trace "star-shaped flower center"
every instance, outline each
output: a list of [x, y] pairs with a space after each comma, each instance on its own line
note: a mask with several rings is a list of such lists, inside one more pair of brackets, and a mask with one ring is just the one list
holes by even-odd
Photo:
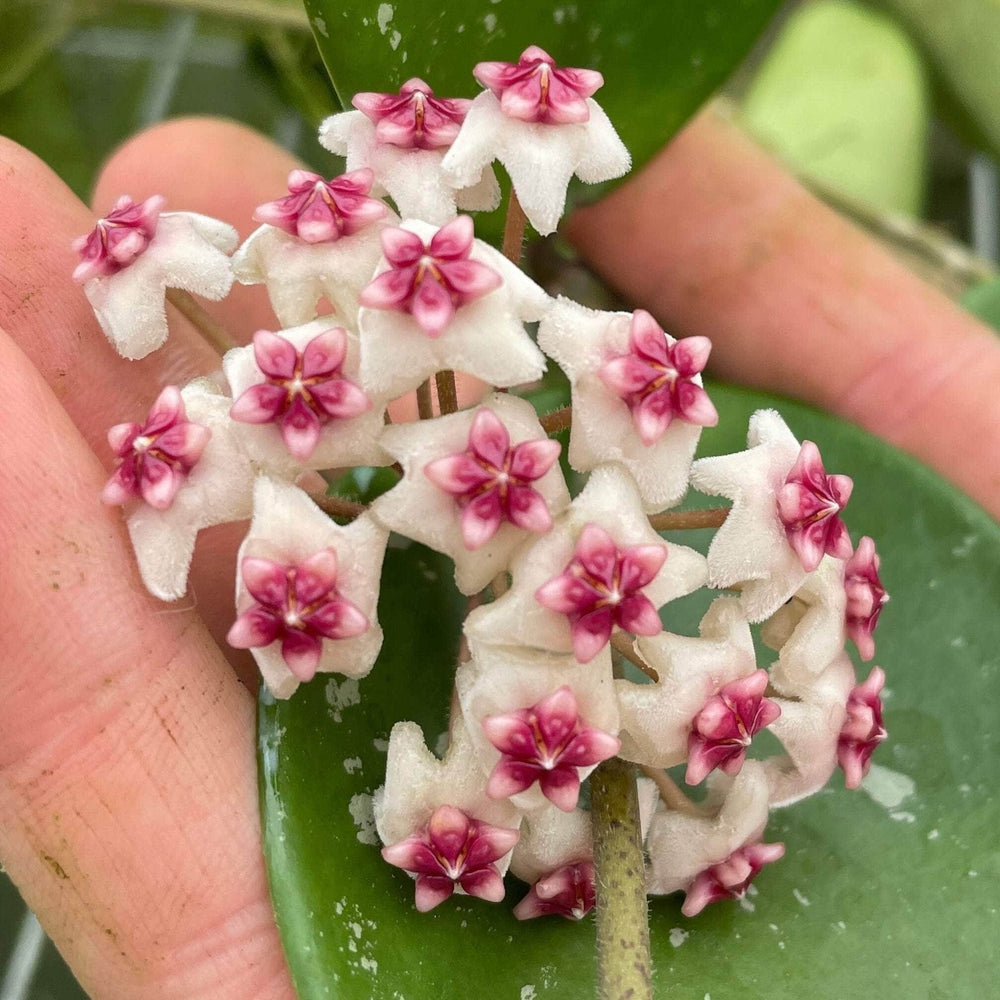
[[846, 622], [847, 634], [855, 644], [863, 660], [872, 660], [875, 650], [873, 636], [881, 611], [890, 598], [882, 584], [878, 573], [880, 562], [873, 539], [866, 536], [861, 539], [855, 552], [846, 564], [844, 583], [847, 598], [846, 607]]
[[176, 387], [167, 386], [154, 403], [144, 424], [125, 423], [112, 427], [108, 433], [108, 440], [119, 461], [116, 470], [102, 492], [102, 501], [109, 505], [119, 505], [139, 496], [158, 511], [169, 508], [185, 479], [197, 463], [211, 436], [211, 431], [203, 425], [188, 421], [180, 392]]
[[620, 549], [608, 533], [594, 523], [588, 523], [580, 534], [573, 557], [562, 573], [539, 588], [535, 595], [537, 601], [550, 610], [567, 615], [570, 622], [574, 656], [582, 663], [589, 662], [607, 643], [615, 626], [637, 635], [657, 635], [662, 628], [656, 608], [640, 590], [654, 579], [667, 557], [667, 547], [659, 545], [640, 545]]
[[559, 915], [571, 920], [581, 921], [593, 908], [596, 900], [595, 887], [595, 869], [592, 861], [580, 861], [563, 866], [537, 880], [526, 897], [520, 901], [514, 909], [514, 915], [521, 920], [552, 914]]
[[670, 345], [664, 332], [648, 312], [635, 310], [630, 324], [629, 353], [610, 358], [597, 372], [605, 385], [628, 405], [641, 440], [647, 446], [655, 444], [667, 430], [674, 416], [687, 423], [702, 426], [714, 426], [718, 421], [718, 414], [704, 390], [692, 380], [705, 368], [712, 343], [705, 337], [690, 337]]
[[108, 216], [99, 220], [91, 232], [74, 240], [72, 247], [82, 258], [73, 273], [73, 280], [82, 284], [93, 278], [112, 275], [132, 263], [146, 248], [155, 235], [159, 216], [166, 200], [163, 196], [155, 195], [138, 204], [125, 194], [117, 200]]
[[538, 46], [529, 46], [521, 55], [517, 64], [501, 62], [480, 62], [473, 68], [474, 77], [498, 98], [503, 113], [509, 117], [528, 122], [551, 124], [584, 123], [589, 120], [590, 114], [587, 101], [604, 83], [603, 76], [594, 70], [557, 67], [551, 56]]
[[681, 909], [684, 915], [689, 917], [696, 916], [707, 904], [724, 899], [739, 899], [744, 896], [749, 886], [766, 864], [776, 861], [782, 857], [785, 849], [783, 843], [767, 844], [759, 842], [740, 847], [723, 861], [712, 865], [700, 873], [686, 891], [686, 897]]
[[620, 748], [620, 740], [606, 732], [590, 727], [580, 718], [574, 694], [568, 686], [562, 686], [552, 694], [530, 707], [509, 714], [485, 717], [482, 724], [489, 739], [502, 755], [489, 780], [486, 793], [497, 800], [525, 791], [537, 781], [543, 794], [560, 809], [569, 812], [576, 808], [580, 787], [579, 768], [595, 765], [615, 755]]
[[853, 486], [851, 478], [844, 475], [826, 475], [818, 447], [810, 441], [804, 441], [795, 463], [777, 494], [777, 509], [789, 543], [799, 556], [803, 568], [809, 573], [816, 569], [825, 553], [845, 560], [851, 556], [853, 549], [846, 527], [838, 515], [848, 502]]
[[416, 876], [415, 904], [419, 912], [426, 912], [450, 897], [455, 890], [495, 902], [502, 900], [504, 895], [503, 882], [495, 863], [512, 849], [520, 837], [516, 830], [488, 825], [470, 816], [462, 810], [450, 805], [441, 805], [433, 814], [426, 828], [395, 844], [383, 848], [382, 855], [387, 862]]
[[885, 675], [881, 668], [874, 666], [867, 680], [852, 690], [847, 701], [847, 715], [838, 740], [838, 761], [845, 773], [845, 786], [850, 789], [857, 788], [870, 768], [871, 758], [877, 746], [888, 737], [883, 722], [883, 709], [880, 693], [884, 685]]
[[490, 267], [470, 258], [474, 235], [473, 222], [469, 216], [460, 216], [437, 231], [428, 244], [407, 229], [385, 228], [381, 234], [383, 250], [390, 269], [377, 276], [360, 294], [360, 304], [371, 308], [402, 311], [411, 314], [426, 335], [438, 338], [451, 321], [456, 309], [495, 290], [503, 283], [500, 275]]
[[684, 780], [689, 784], [698, 784], [713, 770], [718, 767], [727, 774], [735, 775], [741, 768], [754, 735], [777, 719], [781, 712], [778, 705], [763, 696], [768, 683], [768, 671], [761, 669], [748, 676], [726, 684], [709, 699], [693, 720], [688, 742], [688, 766]]
[[288, 177], [288, 196], [257, 206], [253, 216], [255, 220], [278, 228], [309, 243], [331, 242], [359, 231], [386, 216], [388, 209], [382, 201], [368, 196], [373, 182], [373, 172], [366, 168], [350, 172], [327, 181], [317, 174], [302, 170], [293, 170]]
[[282, 655], [290, 671], [302, 682], [309, 681], [315, 674], [320, 659], [323, 639], [348, 639], [363, 634], [369, 627], [368, 618], [349, 600], [340, 594], [337, 583], [337, 556], [334, 548], [327, 548], [295, 565], [288, 565], [262, 558], [243, 558], [240, 569], [244, 585], [255, 603], [240, 615], [228, 633], [227, 642], [236, 648], [260, 648], [280, 640]]
[[307, 461], [318, 443], [322, 427], [330, 421], [348, 419], [368, 410], [372, 403], [360, 388], [340, 373], [348, 350], [345, 330], [335, 327], [316, 335], [301, 352], [279, 334], [258, 330], [253, 339], [254, 357], [266, 380], [249, 388], [236, 400], [230, 412], [234, 420], [254, 424], [279, 423], [283, 440], [290, 453], [299, 461]]
[[466, 99], [448, 99], [436, 98], [432, 89], [420, 78], [412, 78], [402, 85], [398, 94], [374, 93], [357, 93], [353, 99], [352, 104], [376, 125], [376, 136], [381, 143], [409, 149], [440, 149], [450, 146], [456, 137], [472, 102]]
[[522, 442], [512, 448], [506, 427], [493, 411], [483, 407], [476, 415], [471, 428], [466, 451], [429, 462], [424, 469], [426, 476], [441, 489], [454, 496], [462, 511], [461, 524], [463, 541], [467, 549], [475, 550], [490, 540], [506, 520], [527, 531], [544, 532], [551, 528], [552, 518], [545, 500], [530, 484], [545, 475], [556, 461], [561, 447], [558, 442], [545, 439]]

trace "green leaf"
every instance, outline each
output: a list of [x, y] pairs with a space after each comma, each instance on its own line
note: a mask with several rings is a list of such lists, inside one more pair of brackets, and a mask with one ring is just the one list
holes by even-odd
[[[787, 857], [762, 874], [751, 912], [733, 903], [717, 904], [692, 921], [681, 916], [676, 896], [651, 902], [656, 995], [673, 998], [852, 998], [871, 991], [883, 1000], [925, 997], [978, 1000], [995, 992], [994, 950], [1000, 926], [997, 910], [1000, 730], [996, 715], [1000, 694], [1000, 530], [982, 511], [917, 463], [845, 424], [790, 403], [779, 403], [795, 433], [821, 444], [827, 469], [852, 474], [856, 484], [848, 514], [855, 541], [865, 532], [876, 538], [891, 599], [878, 633], [879, 661], [889, 674], [886, 719], [891, 739], [878, 753], [874, 792], [847, 792], [835, 778], [827, 792], [773, 815], [767, 837], [787, 843]], [[457, 897], [426, 916], [415, 913], [411, 879], [382, 862], [363, 817], [385, 773], [385, 739], [396, 720], [415, 719], [432, 741], [445, 729], [463, 603], [452, 585], [449, 561], [416, 546], [389, 551], [379, 611], [387, 641], [372, 675], [359, 682], [319, 679], [282, 704], [262, 699], [259, 714], [261, 792], [265, 845], [273, 897], [286, 950], [301, 999], [477, 998], [571, 1000], [594, 995], [594, 926], [553, 919], [519, 924], [509, 911], [525, 889], [510, 878], [507, 903], [495, 906]], [[753, 393], [719, 387], [712, 392], [722, 423], [703, 435], [703, 454], [741, 450], [750, 412], [776, 401]], [[687, 605], [681, 614], [670, 608], [670, 629], [693, 634], [700, 609]], [[892, 790], [905, 790], [909, 778], [915, 791], [893, 805]]]
[[1000, 333], [1000, 278], [980, 283], [968, 289], [961, 297], [961, 304], [971, 313]]
[[798, 9], [789, 19], [744, 96], [742, 121], [754, 136], [780, 156], [793, 170], [880, 209], [917, 215], [922, 206], [929, 120], [928, 84], [920, 56], [904, 32], [884, 15], [842, 0], [820, 0]]
[[32, 69], [61, 39], [71, 26], [75, 16], [74, 5], [64, 0], [5, 0], [2, 15], [2, 29], [0, 33], [0, 95], [16, 87]]
[[664, 0], [640, 5], [632, 0], [582, 0], [553, 7], [524, 2], [484, 3], [480, 0], [403, 0], [392, 3], [305, 0], [314, 34], [344, 107], [358, 91], [392, 91], [410, 77], [422, 77], [442, 96], [472, 96], [480, 89], [471, 74], [474, 63], [484, 60], [514, 61], [531, 43], [546, 48], [561, 65], [588, 67], [603, 71], [607, 84], [596, 96], [620, 132], [638, 167], [649, 159], [725, 79], [749, 49], [779, 5], [777, 0], [741, 0], [737, 3]]

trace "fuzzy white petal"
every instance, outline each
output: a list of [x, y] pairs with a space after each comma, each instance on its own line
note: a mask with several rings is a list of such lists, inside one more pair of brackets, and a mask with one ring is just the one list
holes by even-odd
[[715, 600], [701, 621], [700, 639], [663, 632], [660, 636], [640, 638], [636, 643], [637, 651], [659, 674], [657, 683], [636, 683], [623, 679], [614, 681], [621, 714], [622, 757], [648, 766], [670, 767], [685, 761], [688, 755], [687, 744], [692, 722], [707, 700], [725, 684], [751, 674], [756, 670], [755, 652], [749, 626], [736, 598], [724, 597]]
[[[357, 637], [340, 640], [323, 640], [321, 658], [316, 672], [335, 672], [351, 677], [362, 677], [370, 671], [381, 647], [383, 633], [377, 622], [377, 608], [382, 562], [389, 534], [365, 514], [345, 526], [337, 525], [299, 488], [261, 476], [255, 483], [253, 514], [250, 529], [239, 550], [238, 562], [248, 557], [269, 559], [287, 565], [297, 564], [326, 548], [334, 548], [337, 555], [337, 588], [341, 595], [353, 603], [370, 621], [369, 629]], [[300, 684], [282, 658], [280, 641], [267, 646], [250, 650], [271, 693], [278, 699], [290, 697]], [[236, 593], [236, 610], [240, 615], [254, 603], [238, 573]]]
[[709, 584], [722, 589], [738, 583], [742, 588], [740, 599], [748, 618], [754, 623], [768, 618], [798, 590], [806, 576], [798, 556], [787, 541], [785, 530], [778, 514], [776, 495], [796, 461], [800, 446], [780, 415], [774, 410], [760, 410], [749, 419], [748, 450], [736, 454], [700, 459], [692, 465], [691, 484], [704, 493], [729, 497], [734, 502], [729, 515], [714, 537], [708, 552]]
[[[434, 484], [423, 472], [427, 464], [442, 457], [464, 452], [468, 443], [471, 426], [481, 407], [409, 425], [398, 425], [387, 428], [381, 437], [381, 445], [404, 466], [404, 477], [400, 483], [373, 503], [371, 514], [383, 525], [449, 556], [454, 560], [456, 584], [463, 593], [472, 594], [482, 589], [501, 571], [507, 569], [515, 549], [534, 535], [508, 522], [503, 523], [492, 539], [478, 549], [470, 550], [465, 546], [461, 532], [460, 511], [454, 498]], [[524, 441], [546, 439], [545, 434], [530, 403], [510, 395], [497, 393], [486, 398], [481, 405], [496, 413], [509, 431], [511, 447]], [[545, 501], [554, 518], [568, 505], [570, 499], [560, 467], [556, 462], [546, 474], [531, 484]]]
[[512, 564], [513, 586], [500, 600], [477, 609], [467, 618], [465, 630], [470, 641], [498, 645], [518, 645], [563, 652], [572, 651], [571, 633], [567, 617], [543, 607], [535, 598], [536, 589], [563, 572], [573, 557], [577, 540], [586, 524], [594, 522], [608, 532], [619, 546], [664, 545], [669, 554], [660, 572], [642, 591], [656, 608], [705, 585], [707, 571], [704, 558], [692, 549], [664, 541], [650, 526], [640, 504], [637, 488], [628, 473], [617, 466], [599, 466], [592, 474], [585, 488], [558, 520], [551, 531], [533, 544], [525, 546], [515, 557]]

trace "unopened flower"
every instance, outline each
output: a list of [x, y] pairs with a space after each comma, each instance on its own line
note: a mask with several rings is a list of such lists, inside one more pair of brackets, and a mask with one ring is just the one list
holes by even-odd
[[778, 497], [801, 453], [800, 446], [779, 414], [772, 410], [760, 410], [751, 416], [748, 435], [748, 450], [735, 454], [700, 459], [692, 465], [691, 484], [704, 493], [729, 497], [734, 502], [724, 524], [717, 531], [708, 551], [709, 582], [712, 587], [725, 588], [738, 584], [741, 589], [740, 600], [749, 619], [754, 622], [768, 618], [800, 588], [807, 572], [778, 511]]
[[300, 682], [319, 672], [338, 672], [354, 678], [364, 676], [371, 668], [381, 646], [382, 632], [375, 620], [383, 553], [389, 535], [364, 514], [346, 526], [336, 525], [301, 489], [260, 476], [255, 484], [253, 520], [238, 555], [237, 604], [238, 619], [229, 636], [231, 644], [250, 649], [272, 694], [277, 698], [291, 697]]
[[385, 785], [375, 793], [374, 808], [377, 831], [386, 847], [382, 854], [388, 862], [409, 872], [416, 880], [416, 907], [423, 912], [458, 892], [498, 901], [504, 897], [502, 878], [510, 863], [510, 854], [517, 841], [521, 815], [508, 801], [490, 800], [484, 793], [485, 776], [461, 718], [451, 727], [449, 747], [440, 761], [426, 747], [420, 727], [411, 722], [397, 723], [390, 734]]
[[160, 213], [166, 199], [156, 195], [137, 205], [127, 196], [120, 197], [107, 217], [100, 219], [92, 232], [77, 239], [73, 245], [83, 258], [72, 276], [82, 284], [100, 325], [119, 354], [132, 360], [143, 358], [166, 342], [168, 331], [164, 297], [167, 288], [178, 288], [215, 300], [226, 297], [233, 280], [228, 254], [237, 246], [238, 236], [231, 226], [197, 213]]
[[383, 849], [382, 856], [389, 863], [414, 875], [416, 880], [415, 906], [419, 912], [427, 912], [449, 898], [456, 890], [497, 903], [504, 898], [503, 879], [495, 863], [513, 848], [520, 836], [517, 830], [491, 826], [450, 805], [442, 805], [435, 810], [425, 829]]
[[844, 586], [846, 594], [846, 622], [847, 634], [855, 644], [863, 660], [868, 661], [873, 658], [875, 651], [873, 634], [878, 622], [882, 609], [889, 599], [878, 574], [880, 562], [873, 540], [865, 535], [860, 541], [856, 550], [846, 564], [844, 575]]
[[322, 469], [353, 465], [383, 465], [389, 462], [378, 442], [383, 426], [384, 403], [376, 404], [360, 387], [358, 338], [322, 317], [302, 326], [275, 332], [257, 331], [251, 345], [228, 351], [222, 363], [234, 396], [232, 415], [250, 458], [267, 471], [290, 477], [305, 469]]
[[599, 762], [615, 754], [620, 745], [616, 737], [619, 721], [612, 680], [610, 649], [586, 665], [578, 664], [571, 655], [472, 644], [472, 659], [461, 666], [456, 674], [456, 690], [472, 743], [483, 762], [485, 791], [493, 799], [509, 799], [519, 808], [535, 811], [550, 802], [567, 812], [575, 808], [580, 785]]
[[512, 563], [513, 585], [501, 599], [477, 609], [466, 619], [466, 634], [471, 641], [494, 645], [518, 645], [561, 652], [573, 651], [580, 661], [594, 656], [606, 643], [615, 626], [647, 634], [660, 628], [656, 608], [704, 585], [706, 573], [704, 558], [690, 548], [665, 542], [653, 531], [642, 509], [634, 482], [623, 469], [612, 465], [596, 468], [583, 491], [555, 523], [551, 531], [520, 551]]
[[486, 792], [493, 798], [503, 798], [523, 792], [537, 782], [544, 796], [564, 811], [575, 809], [580, 787], [579, 768], [593, 766], [615, 755], [620, 747], [620, 741], [610, 734], [589, 726], [581, 720], [573, 692], [568, 686], [563, 686], [544, 699], [531, 706], [506, 715], [487, 716], [482, 722], [489, 740], [501, 754], [501, 759], [492, 772]]
[[853, 688], [847, 700], [846, 719], [838, 741], [838, 761], [845, 774], [845, 786], [850, 789], [857, 788], [870, 768], [871, 757], [878, 745], [886, 739], [887, 733], [883, 723], [881, 693], [885, 679], [884, 670], [874, 666], [865, 682]]
[[439, 337], [452, 320], [457, 309], [490, 293], [502, 284], [502, 276], [484, 264], [470, 258], [473, 245], [473, 224], [470, 216], [461, 216], [440, 229], [426, 242], [408, 229], [390, 228], [381, 231], [381, 241], [388, 266], [360, 293], [360, 304], [374, 309], [395, 310], [411, 315], [423, 332], [432, 339]]
[[383, 237], [386, 253], [373, 281], [363, 292], [358, 326], [363, 347], [361, 377], [366, 389], [392, 398], [415, 388], [432, 373], [447, 369], [465, 372], [496, 386], [506, 387], [538, 379], [545, 368], [545, 359], [526, 332], [522, 323], [538, 320], [549, 306], [549, 297], [518, 268], [497, 251], [473, 236], [472, 220], [463, 215], [441, 230], [420, 221], [404, 221], [402, 229], [385, 230]]
[[635, 647], [639, 655], [659, 676], [655, 683], [637, 683], [623, 678], [614, 681], [621, 715], [622, 758], [653, 767], [671, 767], [688, 760], [692, 722], [710, 699], [729, 683], [752, 676], [756, 668], [756, 656], [749, 626], [736, 598], [719, 596], [712, 604], [701, 621], [699, 638], [663, 632], [655, 636], [637, 640]]
[[596, 902], [595, 883], [595, 867], [593, 861], [587, 860], [563, 866], [536, 881], [529, 892], [515, 907], [513, 913], [518, 920], [525, 920], [547, 915], [559, 915], [572, 920], [581, 921], [593, 908]]
[[580, 662], [587, 662], [607, 644], [616, 626], [636, 635], [655, 635], [663, 629], [656, 608], [642, 590], [654, 579], [666, 560], [667, 552], [661, 544], [619, 547], [611, 536], [597, 524], [587, 523], [579, 536], [572, 558], [560, 574], [550, 580], [536, 591], [536, 599], [544, 607], [567, 616], [570, 624], [574, 654]]
[[[373, 503], [372, 514], [385, 526], [451, 557], [455, 561], [456, 583], [464, 594], [476, 593], [508, 566], [515, 549], [534, 533], [543, 531], [571, 500], [555, 455], [559, 446], [546, 438], [531, 404], [510, 394], [496, 393], [486, 398], [480, 407], [412, 424], [387, 427], [379, 444], [403, 465], [403, 480]], [[499, 454], [506, 435], [506, 458]], [[481, 451], [475, 452], [474, 438]]]
[[767, 671], [761, 669], [746, 677], [726, 684], [708, 700], [693, 720], [688, 746], [689, 756], [685, 781], [689, 784], [699, 784], [715, 767], [730, 775], [737, 773], [743, 765], [752, 739], [759, 731], [768, 726], [781, 714], [780, 706], [763, 696], [769, 681]]
[[538, 340], [541, 349], [557, 361], [571, 381], [573, 415], [569, 449], [569, 462], [577, 471], [588, 471], [605, 462], [620, 462], [634, 476], [647, 511], [658, 511], [679, 501], [687, 490], [688, 475], [702, 426], [714, 426], [718, 414], [701, 385], [701, 374], [711, 346], [707, 338], [695, 337], [677, 341], [665, 334], [649, 314], [639, 309], [633, 314], [594, 311], [560, 297], [540, 324]]
[[362, 635], [370, 626], [369, 619], [338, 590], [338, 570], [336, 549], [331, 547], [323, 550], [292, 566], [261, 558], [244, 558], [240, 565], [241, 581], [255, 602], [239, 616], [227, 635], [227, 640], [234, 648], [261, 648], [280, 641], [282, 659], [299, 681], [306, 682], [312, 679], [319, 663], [324, 639], [343, 640]]
[[[140, 502], [128, 513], [127, 524], [143, 583], [160, 600], [176, 600], [184, 595], [197, 534], [204, 527], [247, 519], [251, 511], [254, 470], [244, 453], [229, 414], [231, 399], [207, 379], [198, 379], [183, 388], [177, 398], [174, 390], [164, 390], [139, 437], [155, 437], [156, 441], [141, 454], [143, 471], [139, 478], [140, 487], [159, 448], [170, 447], [170, 437], [186, 438], [190, 432], [173, 430], [159, 435], [149, 433], [154, 413], [169, 420], [176, 416], [202, 428], [207, 440], [197, 460], [182, 472], [182, 466], [171, 465], [170, 474], [163, 474], [155, 489], [162, 498], [164, 489], [176, 490], [166, 508]], [[108, 488], [119, 494], [121, 469]], [[132, 433], [131, 429], [120, 437], [122, 446]], [[166, 411], [159, 408], [166, 396]]]
[[766, 844], [762, 842], [744, 844], [722, 861], [713, 864], [699, 873], [692, 884], [688, 887], [681, 911], [687, 917], [695, 916], [709, 904], [724, 899], [741, 899], [765, 865], [778, 860], [784, 856], [785, 849], [782, 843]]
[[784, 525], [788, 541], [798, 555], [806, 572], [814, 571], [825, 553], [840, 559], [848, 559], [853, 551], [849, 535], [838, 513], [846, 506], [853, 487], [852, 479], [843, 475], [826, 475], [818, 448], [813, 442], [805, 441], [793, 466], [777, 494], [777, 503], [779, 515]]
[[143, 425], [134, 422], [116, 425], [108, 431], [108, 440], [118, 460], [116, 471], [103, 489], [102, 500], [109, 505], [121, 505], [138, 496], [157, 510], [167, 509], [201, 456], [211, 436], [210, 428], [188, 420], [180, 390], [169, 385], [158, 395]]
[[584, 182], [595, 183], [621, 176], [630, 169], [630, 156], [601, 107], [590, 97], [604, 81], [600, 74], [590, 70], [557, 68], [552, 58], [536, 45], [524, 50], [518, 64], [480, 63], [473, 72], [488, 89], [474, 100], [457, 138], [443, 161], [443, 169], [459, 184], [469, 184], [496, 158], [506, 167], [526, 215], [539, 234], [553, 233], [564, 210], [567, 186], [574, 172]]
[[378, 192], [387, 192], [396, 202], [401, 215], [440, 225], [455, 216], [456, 207], [476, 211], [492, 211], [499, 203], [500, 193], [493, 171], [486, 165], [466, 183], [457, 184], [441, 170], [441, 161], [455, 138], [471, 104], [467, 99], [440, 99], [424, 81], [414, 78], [404, 83], [398, 94], [358, 93], [352, 102], [358, 110], [334, 115], [322, 122], [319, 135], [321, 144], [337, 155], [347, 156], [347, 169], [372, 168]]

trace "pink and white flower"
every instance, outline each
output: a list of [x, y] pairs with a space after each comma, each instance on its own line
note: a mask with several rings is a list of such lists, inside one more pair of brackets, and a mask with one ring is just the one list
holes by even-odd
[[249, 457], [265, 470], [289, 478], [306, 469], [323, 469], [354, 465], [385, 465], [389, 460], [378, 442], [383, 427], [384, 400], [370, 398], [360, 387], [358, 338], [322, 317], [304, 325], [276, 332], [257, 331], [251, 345], [228, 351], [222, 363], [235, 400], [230, 411]]
[[560, 446], [547, 440], [531, 404], [510, 394], [496, 393], [484, 400], [481, 407], [407, 425], [401, 424], [386, 428], [380, 441], [383, 448], [403, 465], [404, 476], [396, 486], [374, 502], [371, 514], [388, 528], [444, 553], [455, 561], [457, 586], [465, 594], [477, 593], [508, 565], [515, 549], [534, 533], [543, 532], [571, 500], [555, 456]]
[[168, 386], [158, 395], [143, 425], [133, 422], [116, 425], [108, 431], [108, 440], [117, 458], [117, 468], [101, 494], [104, 504], [117, 506], [139, 497], [155, 509], [164, 510], [170, 507], [177, 493], [199, 460], [211, 436], [210, 428], [188, 420], [180, 390], [173, 386]]
[[362, 343], [362, 381], [366, 389], [392, 398], [413, 389], [434, 372], [447, 369], [469, 373], [494, 386], [507, 387], [538, 379], [546, 367], [544, 358], [522, 325], [539, 319], [549, 306], [549, 296], [497, 250], [474, 238], [471, 218], [462, 216], [440, 229], [419, 221], [405, 221], [400, 229], [386, 229], [383, 234], [385, 255], [371, 284], [362, 292], [359, 330]]
[[649, 314], [639, 309], [633, 314], [594, 311], [560, 297], [539, 326], [538, 342], [543, 351], [557, 361], [571, 381], [573, 415], [569, 449], [569, 462], [577, 471], [588, 471], [605, 462], [619, 462], [634, 476], [647, 511], [656, 512], [680, 501], [687, 489], [689, 470], [703, 426], [713, 426], [718, 421], [715, 409], [701, 385], [701, 374], [711, 346], [707, 338], [695, 337], [677, 341], [665, 334]]
[[387, 266], [360, 294], [360, 303], [372, 309], [395, 310], [410, 314], [427, 337], [438, 338], [454, 317], [456, 310], [492, 292], [502, 284], [502, 276], [484, 264], [470, 258], [473, 245], [473, 222], [469, 216], [461, 216], [435, 232], [428, 243], [407, 229], [389, 228], [382, 231], [381, 239]]
[[505, 165], [526, 216], [538, 232], [544, 235], [554, 231], [563, 212], [568, 184], [574, 173], [587, 183], [596, 183], [624, 175], [630, 167], [630, 156], [601, 107], [590, 97], [604, 80], [598, 72], [582, 69], [559, 69], [545, 52], [534, 45], [524, 51], [518, 64], [480, 63], [474, 72], [488, 89], [474, 99], [459, 134], [442, 162], [443, 171], [458, 185], [470, 185], [495, 158]]
[[784, 856], [785, 848], [783, 843], [766, 844], [760, 841], [746, 844], [738, 848], [724, 860], [717, 862], [700, 872], [686, 891], [685, 901], [681, 909], [685, 916], [692, 917], [698, 914], [709, 904], [726, 899], [742, 899], [751, 884], [765, 866], [778, 860]]
[[825, 553], [840, 559], [848, 559], [854, 550], [849, 535], [838, 513], [846, 506], [853, 487], [852, 479], [843, 475], [828, 476], [825, 472], [819, 450], [813, 442], [805, 441], [793, 466], [777, 494], [777, 507], [789, 543], [798, 555], [806, 572], [815, 571]]
[[[177, 600], [184, 595], [197, 534], [204, 527], [243, 520], [250, 516], [254, 473], [228, 415], [232, 400], [209, 379], [198, 379], [179, 390], [164, 390], [145, 426], [132, 441], [133, 454], [139, 438], [156, 439], [147, 447], [140, 449], [143, 470], [138, 476], [140, 491], [158, 450], [171, 447], [169, 438], [190, 443], [190, 431], [176, 431], [179, 425], [174, 423], [171, 430], [157, 434], [150, 426], [177, 418], [202, 429], [194, 432], [194, 438], [206, 437], [195, 462], [190, 451], [178, 465], [176, 456], [168, 457], [169, 475], [161, 468], [152, 477], [161, 476], [153, 488], [162, 499], [173, 490], [169, 504], [164, 507], [142, 503], [134, 505], [127, 515], [127, 524], [142, 579], [149, 592], [161, 600]], [[138, 425], [123, 425], [118, 443], [123, 446]], [[119, 470], [109, 487], [111, 492], [120, 496]], [[136, 479], [130, 474], [124, 477], [134, 484]], [[124, 462], [132, 463], [131, 455]]]
[[528, 894], [515, 906], [513, 913], [517, 919], [524, 920], [549, 915], [559, 915], [571, 920], [580, 921], [593, 909], [596, 902], [595, 881], [595, 866], [591, 859], [565, 865], [538, 879], [532, 886]]
[[471, 103], [468, 99], [440, 99], [424, 81], [414, 78], [404, 83], [398, 94], [358, 93], [352, 101], [357, 110], [331, 116], [321, 124], [319, 136], [321, 144], [334, 153], [347, 158], [347, 169], [371, 168], [378, 193], [388, 193], [395, 201], [403, 218], [418, 218], [437, 225], [443, 225], [456, 214], [456, 207], [474, 211], [492, 211], [499, 203], [500, 193], [493, 171], [486, 165], [465, 184], [457, 184], [441, 170], [442, 159], [457, 135]]
[[[586, 486], [548, 533], [516, 554], [512, 564], [513, 583], [510, 591], [494, 603], [476, 609], [466, 620], [466, 634], [472, 644], [524, 646], [560, 652], [573, 651], [580, 661], [592, 657], [603, 647], [615, 626], [647, 634], [660, 628], [656, 608], [698, 588], [706, 581], [705, 559], [689, 548], [665, 542], [654, 532], [640, 506], [638, 492], [628, 473], [616, 466], [601, 466], [593, 472]], [[585, 533], [588, 524], [597, 527]]]
[[299, 488], [261, 476], [257, 479], [254, 491], [253, 521], [238, 554], [237, 620], [228, 638], [232, 645], [250, 649], [273, 696], [282, 699], [290, 697], [301, 682], [320, 672], [335, 672], [357, 678], [369, 673], [381, 646], [382, 636], [376, 613], [382, 561], [388, 536], [366, 513], [344, 527], [335, 523]]
[[726, 685], [753, 676], [756, 668], [756, 656], [749, 626], [736, 598], [720, 597], [713, 602], [701, 621], [699, 638], [664, 632], [652, 637], [638, 639], [634, 645], [639, 657], [657, 672], [658, 680], [653, 683], [638, 683], [623, 678], [614, 681], [621, 717], [621, 757], [651, 767], [672, 767], [688, 760], [692, 722], [709, 701]]
[[[691, 484], [704, 493], [729, 497], [734, 502], [725, 522], [717, 531], [708, 551], [709, 582], [712, 587], [727, 588], [737, 584], [741, 589], [740, 600], [751, 623], [769, 618], [801, 587], [808, 571], [791, 539], [803, 536], [795, 526], [790, 529], [779, 514], [779, 497], [803, 451], [779, 414], [772, 410], [760, 410], [751, 416], [748, 435], [748, 450], [735, 454], [701, 459], [692, 464]], [[807, 533], [810, 526], [803, 521], [801, 528]], [[798, 497], [799, 487], [793, 485], [794, 494]]]
[[131, 360], [141, 359], [164, 344], [168, 334], [165, 296], [166, 288], [179, 288], [216, 301], [227, 296], [233, 280], [229, 257], [239, 241], [235, 228], [196, 213], [161, 213], [166, 199], [156, 195], [139, 204], [127, 196], [120, 197], [109, 215], [97, 221], [94, 231], [75, 240], [73, 246], [82, 256], [73, 276], [82, 285], [99, 323], [118, 353]]
[[880, 560], [875, 548], [875, 542], [866, 535], [860, 541], [856, 550], [846, 564], [844, 575], [844, 586], [846, 597], [846, 623], [847, 635], [855, 644], [863, 660], [870, 661], [875, 653], [873, 634], [884, 606], [890, 599], [879, 577]]
[[845, 786], [850, 789], [857, 788], [870, 769], [872, 756], [878, 745], [888, 737], [883, 722], [881, 694], [885, 679], [884, 671], [878, 667], [873, 667], [866, 681], [851, 690], [846, 707], [846, 719], [839, 736], [837, 751], [839, 763], [845, 774]]
[[471, 817], [462, 810], [449, 805], [442, 805], [437, 808], [424, 829], [382, 849], [382, 856], [387, 862], [410, 873], [416, 879], [415, 904], [418, 912], [427, 912], [449, 898], [456, 891], [497, 903], [504, 898], [504, 884], [496, 862], [511, 851], [520, 836], [517, 830], [492, 826]]
[[760, 669], [746, 677], [725, 684], [716, 694], [712, 695], [692, 721], [688, 744], [688, 766], [684, 780], [689, 784], [698, 784], [713, 770], [717, 768], [729, 775], [737, 774], [745, 762], [747, 750], [756, 734], [771, 724], [781, 713], [780, 706], [763, 695], [769, 680], [767, 670]]

